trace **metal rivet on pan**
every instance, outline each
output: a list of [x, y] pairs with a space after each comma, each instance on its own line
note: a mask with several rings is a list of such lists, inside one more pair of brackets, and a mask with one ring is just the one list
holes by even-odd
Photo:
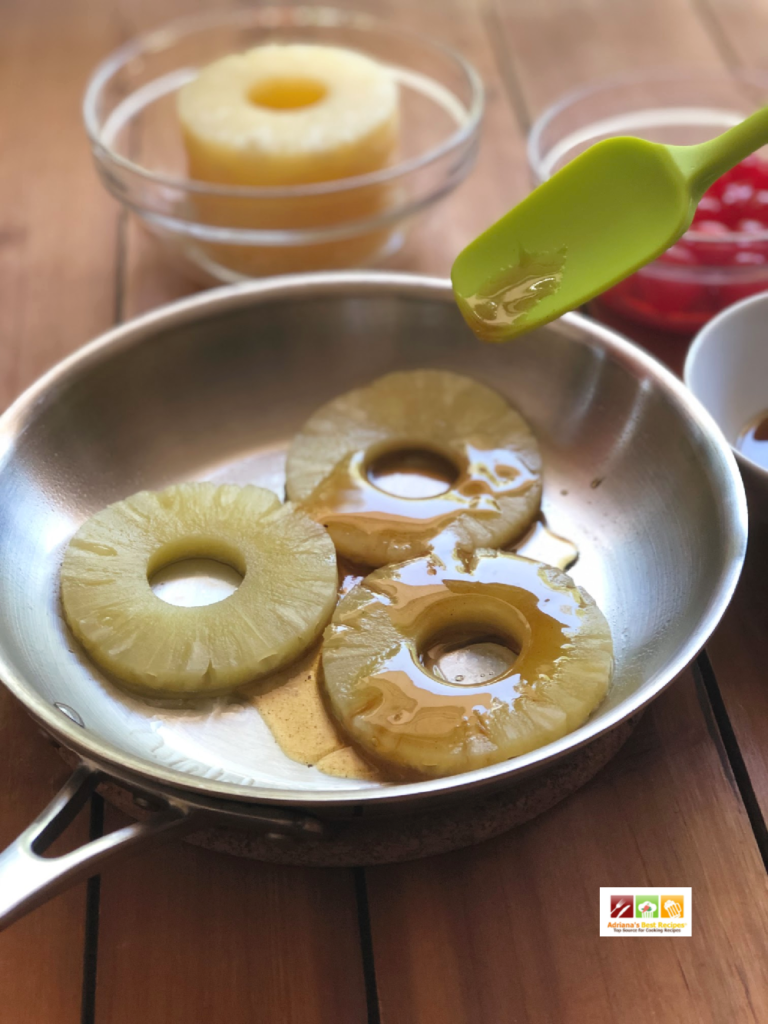
[[73, 722], [79, 726], [84, 728], [84, 722], [78, 712], [68, 705], [60, 702], [54, 702], [54, 706], [57, 708]]
[[53, 736], [43, 728], [38, 728], [38, 732], [39, 736], [50, 744], [58, 750], [60, 746]]
[[168, 803], [161, 797], [150, 794], [136, 792], [131, 794], [134, 805], [144, 810], [157, 812], [170, 809]]

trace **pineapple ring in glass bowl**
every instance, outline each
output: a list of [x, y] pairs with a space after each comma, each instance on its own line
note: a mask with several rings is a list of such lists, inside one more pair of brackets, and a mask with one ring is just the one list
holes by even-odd
[[[501, 547], [517, 539], [528, 529], [539, 510], [542, 490], [540, 453], [534, 436], [524, 419], [499, 393], [473, 380], [448, 371], [422, 370], [392, 373], [332, 400], [314, 413], [294, 439], [287, 457], [287, 495], [327, 528], [339, 553], [362, 565], [381, 566], [430, 553], [438, 537], [447, 536], [452, 547], [469, 552], [481, 547]], [[422, 498], [388, 492], [381, 466], [399, 460], [432, 460], [438, 488]]]
[[373, 571], [341, 600], [325, 633], [322, 660], [325, 691], [336, 719], [367, 756], [402, 776], [441, 777], [476, 769], [521, 755], [562, 737], [582, 725], [606, 695], [613, 669], [613, 645], [608, 623], [592, 598], [559, 569], [505, 552], [483, 551], [449, 565], [432, 556]]
[[[104, 508], [81, 526], [66, 550], [61, 573], [61, 600], [65, 618], [75, 636], [98, 665], [132, 688], [147, 695], [211, 694], [228, 690], [274, 670], [293, 660], [318, 637], [331, 615], [337, 599], [337, 566], [335, 549], [326, 532], [305, 514], [281, 503], [273, 492], [253, 486], [187, 482], [158, 492], [144, 491]], [[195, 607], [170, 606], [154, 593], [149, 582], [159, 569], [186, 558], [213, 558], [233, 566], [244, 577], [237, 591], [218, 603]]]
[[193, 179], [235, 185], [285, 186], [333, 180], [377, 171], [388, 163], [397, 141], [398, 86], [389, 69], [361, 53], [337, 47], [303, 44], [268, 44], [215, 60], [178, 91], [178, 110]]

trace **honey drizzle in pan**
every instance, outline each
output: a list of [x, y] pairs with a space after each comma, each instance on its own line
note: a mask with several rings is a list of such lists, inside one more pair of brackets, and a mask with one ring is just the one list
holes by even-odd
[[[319, 649], [306, 672], [299, 673], [282, 686], [256, 698], [256, 706], [286, 756], [305, 764], [312, 765], [329, 775], [364, 781], [384, 783], [390, 781], [383, 770], [368, 763], [345, 739], [337, 728], [324, 703], [319, 675]], [[539, 519], [524, 537], [509, 548], [521, 555], [553, 565], [564, 570], [576, 561], [579, 552], [573, 543], [549, 530], [543, 521]], [[368, 569], [339, 559], [340, 598], [368, 574]], [[479, 676], [486, 670], [486, 653], [478, 651], [476, 670]], [[465, 660], [473, 658], [473, 651], [467, 650]]]

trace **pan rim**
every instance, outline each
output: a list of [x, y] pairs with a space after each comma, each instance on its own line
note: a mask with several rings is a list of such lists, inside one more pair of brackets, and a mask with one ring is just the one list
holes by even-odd
[[[462, 795], [480, 786], [502, 785], [576, 750], [630, 718], [657, 697], [695, 657], [719, 622], [735, 590], [745, 556], [747, 535], [747, 504], [741, 477], [732, 449], [703, 405], [669, 369], [620, 334], [576, 312], [543, 329], [577, 335], [605, 352], [635, 376], [646, 376], [660, 384], [680, 411], [710, 446], [727, 532], [720, 578], [698, 627], [663, 670], [658, 671], [598, 722], [591, 720], [559, 740], [517, 758], [460, 775], [372, 789], [348, 790], [284, 790], [212, 781], [159, 765], [128, 753], [70, 721], [45, 700], [27, 680], [17, 676], [0, 646], [0, 679], [32, 716], [60, 743], [114, 777], [144, 788], [244, 804], [329, 808], [395, 804], [440, 794]], [[289, 298], [301, 300], [347, 294], [402, 295], [406, 298], [428, 298], [449, 303], [454, 300], [448, 279], [390, 271], [344, 271], [289, 275], [217, 288], [170, 303], [107, 331], [57, 363], [29, 387], [0, 415], [0, 470], [12, 456], [14, 443], [34, 418], [36, 408], [45, 399], [82, 372], [121, 351], [149, 342], [159, 331], [226, 310], [234, 311], [250, 304]]]

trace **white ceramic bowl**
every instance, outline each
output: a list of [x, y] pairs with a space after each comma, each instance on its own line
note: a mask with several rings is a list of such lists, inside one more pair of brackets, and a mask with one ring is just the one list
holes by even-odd
[[735, 447], [738, 436], [747, 423], [768, 408], [768, 292], [744, 300], [723, 310], [698, 333], [689, 351], [684, 368], [685, 383], [711, 414], [733, 448], [746, 485], [751, 521], [768, 523], [768, 471]]

